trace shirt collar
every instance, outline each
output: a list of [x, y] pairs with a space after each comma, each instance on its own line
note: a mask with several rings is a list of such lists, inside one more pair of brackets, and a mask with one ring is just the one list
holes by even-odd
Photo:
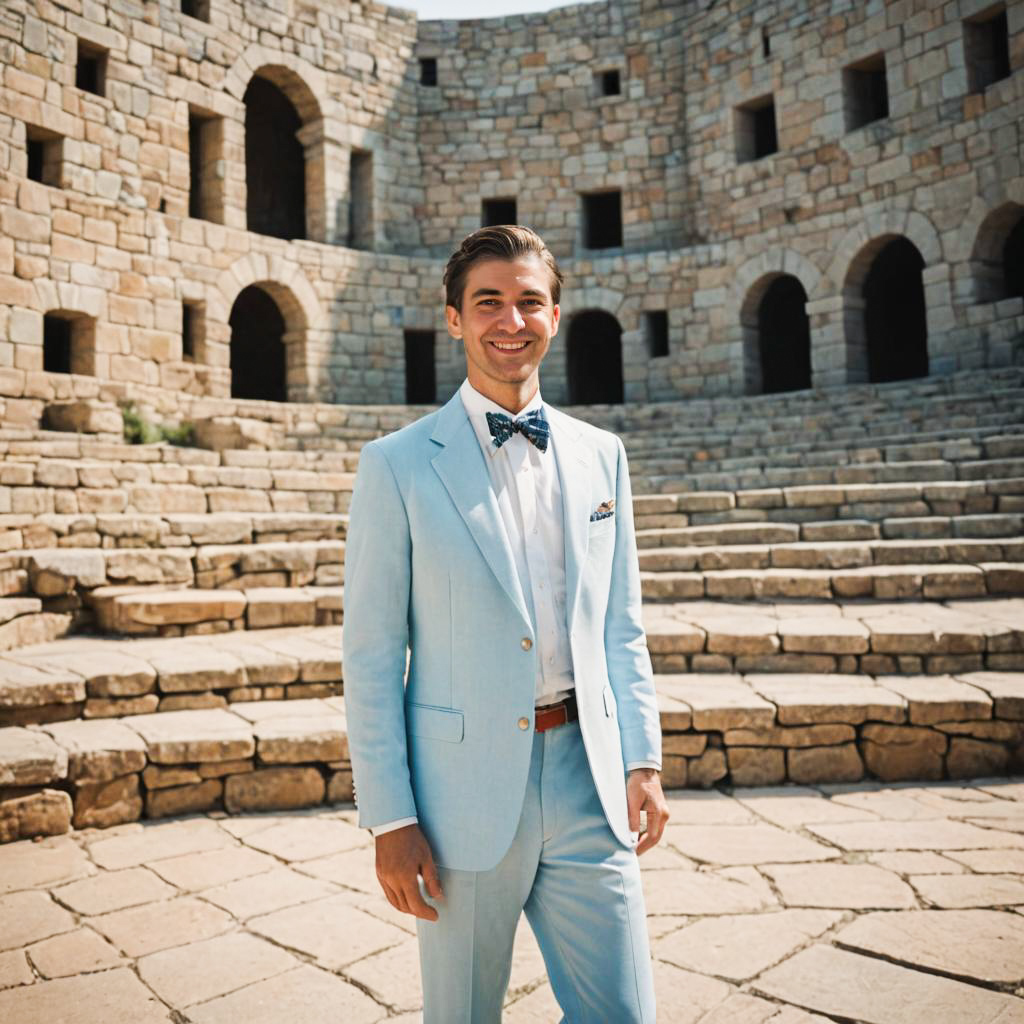
[[483, 449], [492, 456], [500, 450], [494, 446], [486, 418], [486, 412], [497, 413], [514, 418], [519, 418], [530, 412], [543, 407], [543, 400], [539, 389], [523, 409], [514, 416], [492, 400], [481, 393], [471, 385], [467, 376], [460, 387], [459, 394], [474, 430]]

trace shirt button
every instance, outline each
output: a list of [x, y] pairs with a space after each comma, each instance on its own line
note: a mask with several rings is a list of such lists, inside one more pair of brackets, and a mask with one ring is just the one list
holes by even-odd
[[531, 638], [527, 636], [522, 638], [521, 642], [521, 646], [524, 651], [529, 651], [532, 647], [532, 642]]
[[529, 727], [529, 719], [526, 717], [521, 717], [518, 721], [518, 726], [520, 730], [527, 730]]

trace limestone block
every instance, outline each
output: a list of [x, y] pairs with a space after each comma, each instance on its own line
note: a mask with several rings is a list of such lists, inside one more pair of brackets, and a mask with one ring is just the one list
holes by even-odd
[[779, 622], [778, 629], [783, 651], [804, 653], [859, 654], [869, 651], [870, 632], [861, 622], [836, 616], [816, 618], [788, 618]]
[[258, 588], [245, 591], [247, 624], [249, 629], [257, 629], [287, 626], [314, 625], [316, 621], [316, 599], [302, 591], [291, 588]]
[[1006, 746], [1001, 744], [968, 737], [954, 737], [950, 739], [949, 753], [946, 758], [947, 775], [951, 778], [971, 778], [1006, 774], [1010, 763], [1010, 753]]
[[1024, 721], [1024, 676], [1014, 672], [990, 672], [967, 673], [957, 677], [962, 681], [986, 691], [992, 699], [995, 718]]
[[344, 768], [332, 772], [328, 780], [325, 799], [327, 803], [337, 803], [342, 802], [349, 803], [354, 800], [354, 792], [351, 768]]
[[147, 789], [155, 789], [175, 787], [198, 783], [204, 778], [214, 776], [205, 776], [194, 766], [166, 766], [155, 764], [148, 764], [142, 774], [142, 781]]
[[154, 818], [205, 811], [216, 808], [220, 805], [223, 792], [223, 782], [219, 779], [207, 779], [198, 783], [181, 786], [150, 790], [146, 790], [146, 813], [148, 817]]
[[0, 786], [39, 786], [67, 778], [68, 753], [44, 732], [13, 726], [0, 729]]
[[146, 763], [146, 748], [140, 736], [122, 723], [107, 719], [63, 721], [45, 725], [40, 728], [55, 740], [57, 744], [67, 752], [68, 761], [67, 778], [78, 783], [103, 783], [129, 774], [141, 772]]
[[931, 724], [947, 721], [958, 721], [992, 718], [992, 703], [985, 691], [948, 677], [931, 675], [911, 677], [891, 676], [880, 676], [875, 680], [878, 684], [898, 694], [906, 701], [909, 721], [914, 724]]
[[112, 631], [129, 632], [160, 626], [193, 624], [202, 622], [238, 618], [245, 611], [246, 599], [243, 594], [232, 591], [203, 591], [199, 590], [163, 591], [153, 589], [131, 593], [120, 593], [109, 598], [101, 594], [96, 597], [94, 605], [104, 627]]
[[20, 793], [16, 791], [8, 795], [0, 795], [0, 844], [44, 835], [59, 835], [71, 831], [72, 803], [69, 793], [51, 789], [42, 789], [34, 792]]
[[72, 705], [85, 699], [86, 693], [85, 683], [81, 676], [44, 661], [40, 664], [33, 660], [22, 661], [20, 656], [16, 653], [0, 660], [0, 707], [7, 709], [41, 707], [49, 705]]
[[788, 777], [790, 781], [803, 783], [844, 782], [860, 781], [864, 773], [862, 759], [854, 743], [833, 746], [799, 749], [794, 748], [786, 751]]
[[177, 550], [161, 549], [152, 550], [136, 549], [109, 550], [106, 554], [106, 574], [112, 583], [121, 584], [180, 583], [191, 584], [193, 580], [191, 550], [186, 548]]
[[73, 616], [68, 612], [61, 611], [22, 615], [0, 626], [0, 652], [29, 646], [51, 642], [67, 634], [71, 627]]
[[727, 758], [730, 778], [733, 785], [748, 786], [774, 785], [784, 781], [786, 777], [785, 752], [781, 750], [762, 747], [747, 747], [729, 746], [727, 741]]
[[319, 769], [313, 766], [278, 766], [256, 770], [250, 773], [231, 775], [224, 780], [224, 808], [230, 813], [270, 810], [284, 810], [315, 805], [323, 802], [325, 791], [324, 780]]
[[871, 774], [886, 781], [941, 779], [943, 775], [944, 754], [947, 748], [947, 739], [942, 734], [927, 728], [870, 723], [861, 728], [861, 747], [866, 767]]
[[157, 694], [151, 693], [140, 696], [107, 698], [105, 697], [89, 698], [85, 701], [83, 712], [84, 719], [97, 719], [138, 714], [148, 714], [158, 710], [159, 698]]
[[701, 755], [707, 746], [707, 735], [700, 733], [664, 733], [662, 739], [662, 753], [688, 757], [695, 757]]
[[858, 676], [824, 675], [782, 675], [762, 674], [748, 677], [754, 689], [777, 707], [779, 725], [809, 725], [834, 722], [856, 725], [868, 720], [900, 723], [905, 720], [904, 700], [894, 693]]
[[201, 778], [213, 778], [253, 771], [255, 767], [254, 759], [250, 758], [219, 762], [203, 762], [198, 765], [198, 771]]
[[775, 722], [775, 707], [755, 692], [753, 688], [737, 676], [724, 676], [658, 675], [657, 680], [659, 692], [689, 707], [692, 715], [692, 727], [702, 732], [723, 730], [733, 728], [755, 728], [770, 727]]
[[348, 747], [344, 716], [322, 714], [318, 716], [299, 716], [275, 717], [253, 724], [253, 734], [256, 739], [258, 756], [264, 763], [298, 763], [308, 761], [327, 761], [348, 759]]
[[687, 785], [697, 788], [708, 788], [725, 777], [728, 771], [725, 753], [721, 748], [708, 748], [700, 757], [688, 759], [687, 768]]
[[683, 788], [687, 786], [688, 778], [688, 759], [683, 756], [663, 752], [661, 778], [661, 782], [664, 789]]
[[206, 710], [186, 710], [147, 715], [128, 716], [121, 720], [124, 724], [138, 733], [146, 743], [150, 760], [159, 764], [181, 764], [208, 761], [228, 761], [251, 756], [256, 749], [249, 724], [229, 711], [218, 709]]
[[100, 587], [107, 582], [107, 577], [104, 557], [100, 551], [61, 548], [57, 549], [32, 551], [27, 558], [27, 567], [32, 591], [42, 597], [54, 597], [72, 593], [79, 587], [86, 588]]
[[806, 747], [831, 745], [850, 742], [856, 738], [856, 731], [853, 726], [844, 724], [822, 724], [816, 725], [786, 727], [782, 726], [757, 729], [745, 728], [729, 729], [724, 732], [724, 740], [727, 746], [776, 747]]
[[42, 603], [39, 598], [27, 597], [0, 598], [0, 623], [5, 623], [24, 615], [39, 613], [42, 608]]
[[44, 409], [44, 424], [46, 429], [81, 434], [113, 433], [121, 436], [124, 428], [121, 411], [115, 404], [94, 400], [80, 400], [76, 401], [48, 403]]
[[75, 785], [73, 801], [73, 823], [76, 828], [95, 827], [106, 827], [137, 820], [142, 816], [143, 804], [139, 789], [139, 774], [130, 774], [108, 781]]
[[278, 426], [263, 421], [238, 417], [213, 417], [195, 419], [196, 442], [199, 447], [215, 451], [235, 450], [274, 449], [283, 447], [284, 433]]

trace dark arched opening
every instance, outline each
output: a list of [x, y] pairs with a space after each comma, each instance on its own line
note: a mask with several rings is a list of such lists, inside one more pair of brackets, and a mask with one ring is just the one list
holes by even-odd
[[805, 389], [811, 387], [811, 360], [809, 320], [806, 311], [807, 295], [800, 281], [791, 275], [784, 275], [775, 279], [766, 290], [758, 309], [758, 335], [763, 394]]
[[1010, 232], [1003, 249], [1003, 265], [1006, 297], [1024, 297], [1024, 216], [1022, 216]]
[[624, 397], [621, 327], [614, 316], [600, 309], [578, 313], [571, 321], [567, 349], [567, 368], [569, 401], [573, 404], [606, 404], [623, 403]]
[[231, 375], [231, 395], [236, 398], [285, 401], [287, 397], [286, 384], [286, 351], [284, 343], [285, 321], [274, 299], [258, 285], [251, 285], [240, 293], [234, 303], [229, 320], [231, 330], [230, 353]]
[[907, 239], [901, 237], [888, 242], [876, 256], [864, 280], [863, 293], [868, 362], [868, 378], [870, 382], [896, 381], [928, 375], [927, 327], [923, 277], [924, 261], [918, 249]]
[[293, 104], [279, 87], [257, 74], [250, 82], [244, 96], [246, 143], [247, 226], [250, 231], [285, 239], [304, 239], [306, 235], [305, 162], [304, 148], [297, 135], [303, 123]]

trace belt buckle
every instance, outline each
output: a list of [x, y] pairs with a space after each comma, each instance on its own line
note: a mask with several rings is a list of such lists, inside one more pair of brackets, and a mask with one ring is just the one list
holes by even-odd
[[[568, 721], [568, 710], [565, 700], [542, 710], [536, 717], [536, 731], [541, 732], [566, 724]], [[541, 724], [540, 719], [558, 715], [561, 720], [555, 720]]]

